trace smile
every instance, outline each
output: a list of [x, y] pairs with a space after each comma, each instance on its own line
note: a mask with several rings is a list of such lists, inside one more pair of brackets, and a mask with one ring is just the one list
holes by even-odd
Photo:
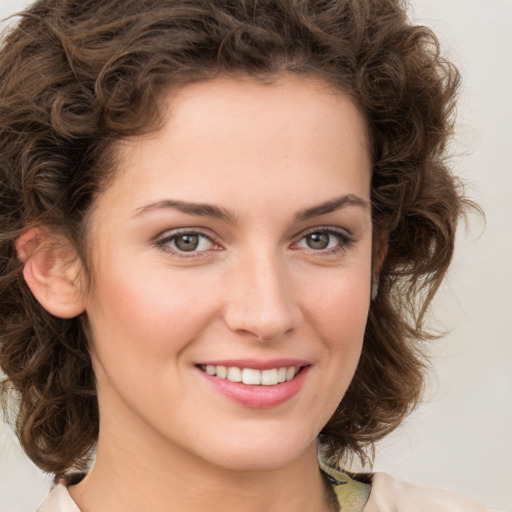
[[253, 368], [242, 368], [233, 366], [211, 365], [198, 365], [200, 369], [209, 375], [235, 383], [242, 383], [246, 385], [256, 386], [260, 385], [265, 386], [271, 386], [290, 381], [298, 374], [301, 368], [292, 366], [288, 367], [281, 367], [261, 370]]
[[289, 358], [271, 360], [237, 359], [209, 361], [204, 361], [196, 364], [196, 370], [208, 385], [226, 398], [242, 406], [257, 409], [266, 409], [278, 406], [287, 402], [300, 392], [308, 378], [312, 365], [310, 361], [301, 359]]

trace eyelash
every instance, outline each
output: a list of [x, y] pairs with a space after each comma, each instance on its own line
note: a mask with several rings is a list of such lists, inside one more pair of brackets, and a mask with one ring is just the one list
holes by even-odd
[[191, 251], [189, 252], [180, 250], [177, 248], [171, 248], [168, 244], [176, 241], [181, 236], [189, 235], [190, 236], [196, 236], [208, 240], [210, 244], [219, 247], [219, 245], [215, 243], [211, 236], [197, 229], [189, 229], [185, 230], [177, 231], [163, 237], [155, 242], [156, 246], [163, 251], [179, 258], [187, 258], [187, 259], [204, 256], [208, 252], [212, 250], [220, 250], [218, 249], [209, 249], [201, 251]]
[[315, 249], [310, 249], [313, 255], [320, 257], [344, 253], [355, 241], [353, 236], [345, 230], [332, 227], [322, 227], [320, 228], [313, 228], [303, 233], [302, 234], [298, 242], [296, 242], [292, 245], [296, 245], [307, 237], [313, 234], [327, 234], [336, 238], [338, 242], [334, 247], [323, 249], [313, 250]]
[[[175, 232], [160, 239], [155, 242], [155, 246], [163, 251], [171, 254], [176, 257], [189, 259], [203, 256], [211, 251], [221, 250], [220, 245], [216, 244], [212, 237], [199, 230], [189, 229]], [[347, 231], [332, 227], [323, 227], [319, 228], [313, 228], [301, 234], [300, 238], [291, 245], [294, 250], [301, 250], [296, 245], [307, 237], [313, 234], [327, 234], [336, 238], [338, 242], [334, 247], [323, 249], [310, 249], [313, 255], [318, 256], [324, 256], [337, 254], [345, 252], [355, 241], [352, 235], [347, 232]], [[217, 247], [213, 249], [208, 249], [200, 251], [183, 251], [176, 248], [172, 248], [167, 245], [174, 242], [182, 235], [198, 236], [209, 241], [209, 243]]]

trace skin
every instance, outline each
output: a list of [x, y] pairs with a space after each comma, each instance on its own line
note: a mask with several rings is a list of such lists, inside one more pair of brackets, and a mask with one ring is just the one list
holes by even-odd
[[[252, 80], [228, 78], [185, 86], [166, 103], [166, 123], [157, 134], [122, 142], [118, 149], [121, 172], [98, 198], [90, 220], [89, 237], [94, 272], [92, 288], [80, 294], [92, 332], [92, 357], [98, 385], [100, 431], [96, 463], [87, 478], [69, 490], [82, 511], [205, 511], [222, 504], [222, 511], [307, 511], [331, 510], [328, 493], [316, 462], [316, 437], [340, 402], [354, 374], [360, 354], [369, 305], [372, 268], [372, 227], [369, 201], [371, 168], [365, 122], [350, 99], [321, 81], [283, 75], [269, 86]], [[203, 360], [242, 359], [264, 360], [294, 357], [308, 362], [308, 372], [298, 394], [276, 407], [257, 408], [240, 405], [210, 386], [196, 365]], [[181, 230], [203, 234], [196, 251], [180, 252], [172, 236]], [[185, 212], [171, 205], [177, 200], [221, 207], [223, 218], [198, 210]], [[324, 213], [310, 209], [348, 196], [351, 200]], [[328, 249], [311, 248], [311, 232], [318, 233], [328, 242]]]

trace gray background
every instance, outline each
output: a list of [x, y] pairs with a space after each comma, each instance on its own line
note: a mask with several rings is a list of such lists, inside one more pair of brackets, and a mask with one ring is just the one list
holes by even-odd
[[[430, 377], [426, 403], [395, 433], [378, 446], [375, 469], [389, 472], [402, 479], [433, 486], [452, 488], [481, 500], [491, 507], [512, 512], [512, 270], [512, 95], [512, 0], [414, 0], [411, 7], [411, 16], [419, 22], [434, 28], [464, 75], [464, 88], [459, 107], [457, 134], [452, 147], [456, 172], [468, 183], [467, 193], [486, 210], [486, 225], [475, 214], [469, 217], [469, 227], [461, 229], [453, 267], [435, 305], [435, 326], [451, 331], [445, 338], [432, 344], [432, 353], [436, 370]], [[0, 512], [32, 512], [47, 494], [50, 479], [41, 473], [24, 457], [9, 429], [0, 422]], [[29, 2], [0, 0], [0, 19], [14, 13]]]

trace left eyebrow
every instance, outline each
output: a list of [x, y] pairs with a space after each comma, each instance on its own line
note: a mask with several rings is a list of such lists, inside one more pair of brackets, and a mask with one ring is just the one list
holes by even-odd
[[360, 207], [364, 209], [369, 209], [369, 202], [360, 197], [353, 194], [348, 194], [328, 201], [317, 206], [312, 207], [297, 213], [295, 217], [296, 221], [304, 221], [315, 217], [333, 212], [346, 207], [353, 206]]
[[227, 210], [223, 208], [214, 205], [203, 203], [196, 203], [177, 200], [165, 200], [147, 205], [136, 210], [134, 217], [150, 211], [170, 208], [178, 210], [186, 214], [197, 216], [204, 216], [219, 219], [227, 222], [234, 223], [236, 222], [236, 216]]

